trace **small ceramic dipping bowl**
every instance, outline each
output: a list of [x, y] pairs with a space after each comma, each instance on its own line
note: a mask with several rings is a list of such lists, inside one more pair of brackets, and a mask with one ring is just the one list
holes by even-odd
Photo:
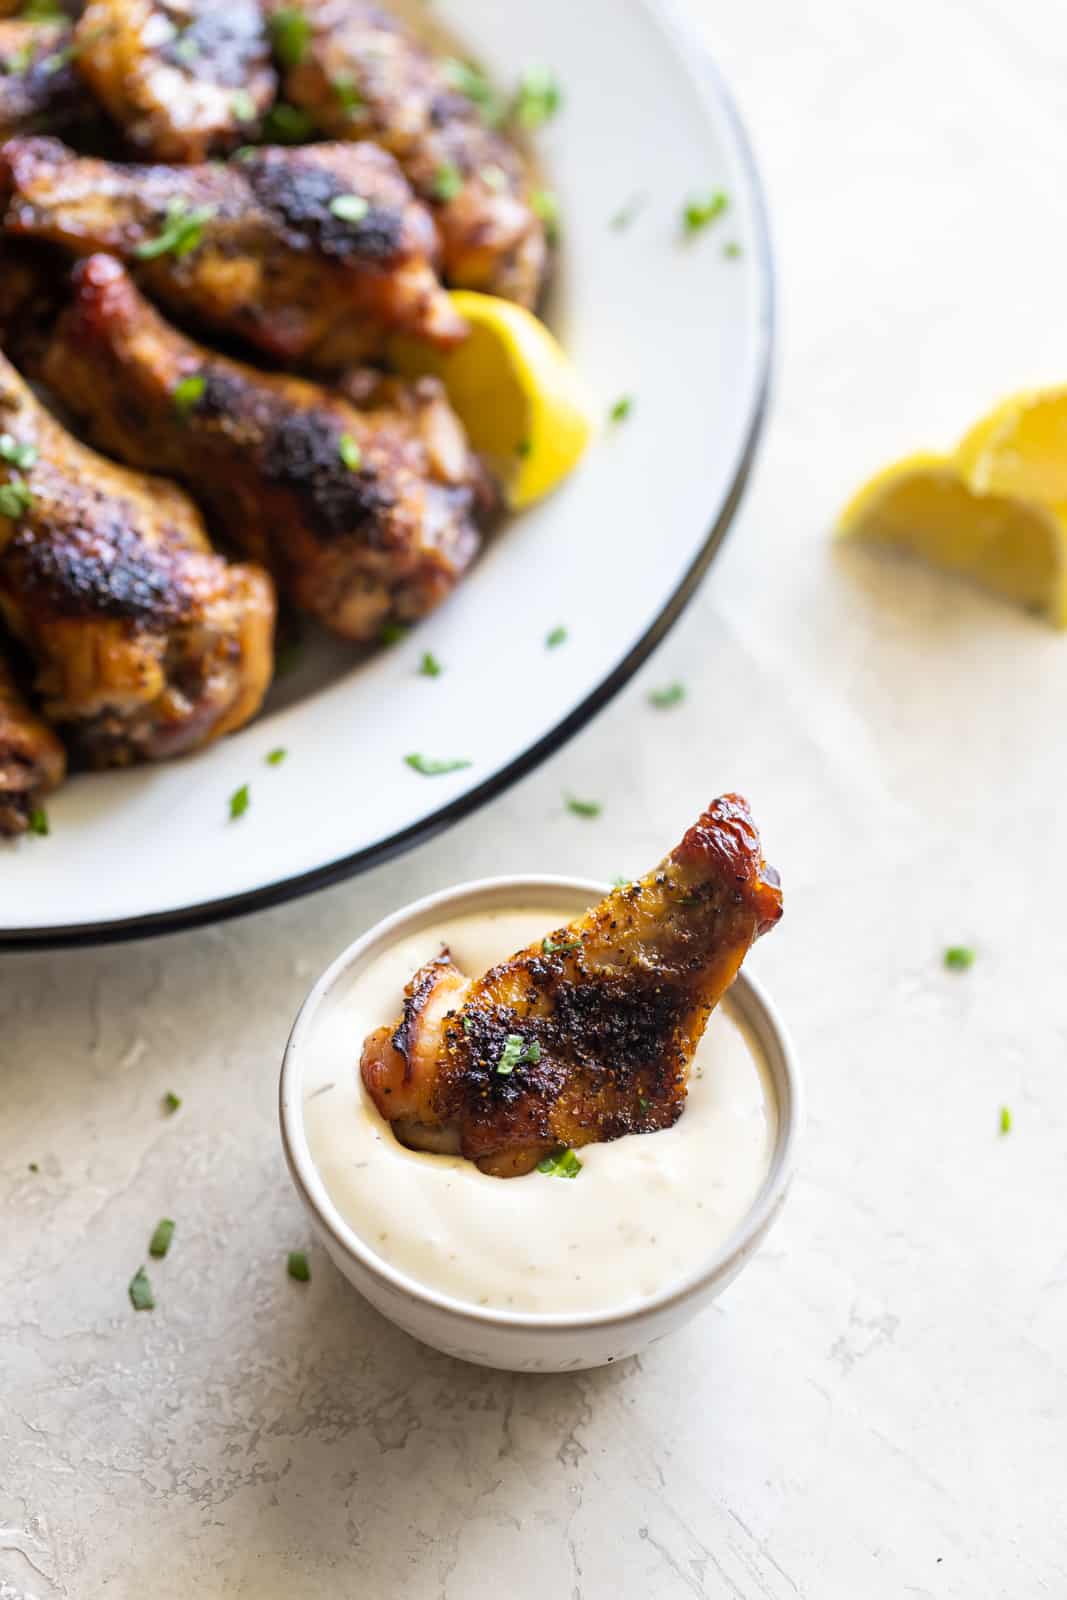
[[[314, 984], [297, 1018], [285, 1052], [280, 1085], [281, 1135], [291, 1176], [322, 1244], [340, 1271], [376, 1309], [412, 1336], [452, 1356], [487, 1366], [516, 1371], [554, 1372], [594, 1367], [630, 1356], [684, 1324], [720, 1293], [750, 1260], [781, 1209], [790, 1184], [801, 1117], [799, 1081], [793, 1051], [775, 1009], [757, 982], [742, 972], [730, 991], [730, 1005], [760, 1049], [776, 1105], [776, 1129], [765, 1178], [734, 1231], [688, 1274], [652, 1297], [603, 1311], [540, 1313], [502, 1309], [455, 1299], [390, 1264], [338, 1210], [313, 1159], [304, 1116], [322, 1060], [323, 1040], [331, 1037], [337, 1073], [357, 1075], [362, 1041], [354, 1024], [349, 1038], [345, 1013], [355, 981], [396, 944], [462, 916], [559, 906], [568, 917], [580, 914], [608, 891], [598, 883], [550, 876], [500, 878], [463, 885], [423, 899], [390, 916], [352, 943]], [[536, 1177], [490, 1180], [496, 1183], [548, 1182]]]

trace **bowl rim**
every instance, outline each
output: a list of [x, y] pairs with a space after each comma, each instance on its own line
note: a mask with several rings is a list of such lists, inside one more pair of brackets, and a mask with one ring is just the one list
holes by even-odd
[[285, 1047], [279, 1083], [279, 1115], [282, 1144], [292, 1182], [318, 1226], [342, 1252], [376, 1280], [415, 1303], [473, 1326], [530, 1333], [577, 1331], [630, 1323], [678, 1305], [739, 1268], [770, 1226], [784, 1201], [795, 1173], [797, 1149], [804, 1121], [803, 1094], [795, 1050], [775, 1005], [757, 979], [742, 971], [729, 990], [758, 1036], [775, 1091], [778, 1113], [774, 1146], [767, 1172], [748, 1210], [709, 1258], [650, 1298], [600, 1311], [530, 1313], [480, 1306], [432, 1288], [380, 1258], [337, 1210], [312, 1158], [304, 1124], [303, 1049], [321, 1005], [342, 977], [375, 946], [381, 949], [456, 902], [542, 890], [603, 897], [611, 887], [597, 880], [555, 874], [509, 874], [462, 883], [424, 896], [381, 918], [343, 949], [311, 987], [298, 1012]]

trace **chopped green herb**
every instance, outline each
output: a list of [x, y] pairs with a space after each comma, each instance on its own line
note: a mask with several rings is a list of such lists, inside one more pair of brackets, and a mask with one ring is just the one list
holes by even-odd
[[198, 59], [200, 55], [200, 45], [195, 36], [190, 33], [186, 33], [177, 40], [171, 48], [171, 54], [187, 67], [192, 66]]
[[464, 1033], [468, 1035], [471, 1033], [473, 1026], [473, 1018], [469, 1015], [464, 1014], [462, 1021]]
[[601, 802], [581, 799], [570, 795], [565, 797], [567, 809], [572, 813], [580, 817], [590, 819], [598, 817], [603, 810]]
[[541, 1054], [540, 1043], [535, 1040], [528, 1043], [519, 1034], [508, 1034], [504, 1047], [495, 1069], [498, 1075], [509, 1076], [516, 1067], [525, 1064], [535, 1064], [539, 1062]]
[[351, 75], [346, 74], [335, 77], [331, 81], [331, 87], [342, 109], [351, 116], [363, 106], [363, 98], [356, 81]]
[[332, 214], [345, 222], [355, 225], [362, 221], [367, 215], [370, 209], [369, 202], [359, 194], [345, 193], [335, 197], [330, 201], [329, 208]]
[[632, 880], [628, 878], [619, 876], [614, 878], [612, 881], [615, 888], [624, 888], [629, 886]]
[[12, 476], [8, 482], [0, 485], [0, 515], [15, 520], [22, 516], [32, 506], [33, 496], [27, 484], [19, 476]]
[[16, 77], [23, 76], [29, 69], [33, 60], [33, 50], [31, 45], [26, 45], [0, 61], [0, 73], [7, 76]]
[[550, 244], [555, 245], [559, 242], [560, 205], [556, 194], [550, 190], [535, 188], [529, 193], [530, 205], [537, 216], [544, 222], [546, 237]]
[[382, 625], [378, 637], [379, 643], [384, 646], [392, 646], [401, 642], [408, 636], [409, 630], [408, 626], [396, 621], [388, 621]]
[[1011, 1109], [1004, 1105], [1000, 1112], [999, 1127], [1001, 1135], [1008, 1135], [1012, 1130], [1013, 1121]]
[[738, 259], [742, 254], [742, 249], [740, 244], [736, 241], [728, 241], [723, 248], [723, 255], [728, 259]]
[[485, 74], [475, 66], [455, 58], [447, 58], [441, 64], [444, 75], [451, 87], [474, 103], [478, 108], [484, 121], [491, 126], [499, 125], [507, 112], [503, 101]]
[[305, 57], [311, 38], [311, 24], [301, 8], [294, 6], [280, 8], [271, 15], [269, 22], [270, 39], [275, 56], [283, 67], [291, 68], [299, 65]]
[[542, 65], [534, 65], [526, 69], [521, 78], [513, 108], [514, 118], [523, 129], [535, 130], [551, 119], [559, 110], [562, 104], [562, 92], [558, 80], [550, 69]]
[[164, 1218], [159, 1221], [151, 1237], [149, 1244], [149, 1254], [154, 1258], [160, 1259], [166, 1256], [171, 1244], [175, 1228], [175, 1224], [172, 1219]]
[[162, 1104], [164, 1111], [167, 1115], [173, 1115], [180, 1107], [182, 1103], [181, 1098], [177, 1094], [172, 1091], [168, 1091], [163, 1095]]
[[648, 1098], [639, 1095], [639, 1106], [642, 1111], [647, 1110], [649, 1103]]
[[508, 185], [508, 176], [505, 170], [497, 164], [489, 164], [479, 169], [479, 177], [485, 186], [496, 192], [503, 191]]
[[251, 94], [246, 90], [238, 90], [231, 98], [231, 110], [239, 123], [250, 123], [256, 119], [257, 109]]
[[307, 1254], [303, 1251], [293, 1251], [288, 1253], [287, 1262], [287, 1270], [290, 1277], [300, 1282], [309, 1282], [311, 1277]]
[[15, 440], [10, 433], [5, 432], [0, 435], [0, 459], [16, 467], [22, 471], [31, 471], [38, 459], [37, 447], [31, 443], [21, 443]]
[[728, 207], [728, 197], [724, 190], [714, 190], [704, 196], [691, 199], [686, 205], [683, 212], [683, 222], [686, 232], [694, 234], [702, 231], [722, 216]]
[[618, 423], [627, 419], [632, 413], [634, 401], [632, 396], [624, 396], [615, 402], [610, 411], [609, 418], [611, 422]]
[[427, 651], [422, 654], [419, 667], [419, 674], [426, 677], [435, 678], [442, 674], [443, 669], [439, 661], [432, 652]]
[[516, 452], [520, 459], [527, 459], [532, 452], [532, 441], [528, 438], [523, 438], [516, 447]]
[[686, 691], [684, 685], [676, 681], [662, 688], [651, 691], [648, 696], [649, 704], [658, 709], [668, 709], [680, 704], [685, 698]]
[[26, 21], [66, 21], [67, 14], [57, 0], [26, 0], [19, 13], [20, 19]]
[[464, 187], [464, 177], [459, 168], [452, 162], [446, 162], [439, 166], [434, 174], [431, 186], [431, 192], [434, 199], [446, 203], [452, 200], [461, 193]]
[[180, 258], [194, 251], [201, 243], [203, 226], [215, 215], [215, 206], [209, 205], [190, 209], [184, 197], [176, 197], [169, 202], [160, 233], [155, 238], [144, 240], [136, 246], [133, 253], [138, 259], [151, 260], [170, 253]]
[[582, 1163], [572, 1149], [563, 1148], [554, 1152], [538, 1163], [537, 1170], [542, 1174], [571, 1179], [575, 1179], [582, 1169]]
[[351, 471], [355, 472], [361, 469], [363, 462], [362, 451], [358, 442], [351, 434], [346, 433], [341, 435], [338, 444], [339, 455], [343, 464]]
[[635, 195], [613, 215], [610, 221], [611, 228], [615, 231], [623, 231], [630, 226], [647, 204], [647, 195]]
[[172, 396], [175, 408], [179, 415], [186, 418], [196, 408], [203, 396], [206, 388], [206, 377], [202, 374], [194, 374], [180, 380], [173, 389]]
[[440, 776], [468, 768], [473, 764], [468, 759], [433, 759], [420, 754], [409, 754], [404, 758], [407, 765], [420, 774], [426, 776]]
[[964, 971], [969, 969], [974, 963], [976, 959], [976, 951], [970, 947], [956, 946], [947, 948], [944, 954], [944, 964], [947, 969], [955, 971]]
[[275, 658], [275, 677], [282, 677], [293, 672], [299, 665], [303, 652], [303, 645], [299, 639], [292, 638], [282, 641], [277, 648]]
[[288, 753], [285, 747], [279, 747], [270, 751], [265, 758], [266, 763], [270, 766], [278, 766], [284, 762]]
[[30, 810], [28, 821], [28, 831], [39, 836], [47, 836], [50, 832], [50, 826], [46, 811], [42, 808], [36, 807]]
[[151, 1285], [143, 1265], [138, 1270], [128, 1285], [128, 1294], [134, 1309], [138, 1311], [155, 1309], [155, 1301]]
[[236, 820], [243, 816], [250, 806], [250, 790], [248, 784], [244, 784], [235, 791], [230, 798], [229, 807], [230, 820]]
[[542, 950], [546, 955], [571, 953], [581, 948], [581, 940], [563, 941], [556, 941], [549, 937], [545, 937], [542, 941]]
[[258, 153], [257, 147], [253, 145], [243, 145], [233, 152], [232, 160], [244, 163], [255, 157]]
[[546, 648], [550, 649], [554, 649], [565, 643], [568, 637], [568, 631], [566, 627], [562, 625], [557, 625], [546, 635], [545, 644]]
[[264, 135], [271, 142], [282, 144], [298, 144], [309, 138], [314, 131], [314, 123], [309, 113], [300, 108], [284, 102], [277, 102], [268, 112], [263, 124]]

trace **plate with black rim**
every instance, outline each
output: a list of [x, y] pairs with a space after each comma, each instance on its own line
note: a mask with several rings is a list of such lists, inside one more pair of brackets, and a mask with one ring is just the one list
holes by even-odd
[[[537, 158], [559, 202], [563, 243], [545, 316], [598, 400], [604, 423], [579, 469], [555, 494], [504, 523], [454, 596], [398, 644], [358, 659], [334, 643], [315, 644], [297, 670], [278, 682], [258, 720], [216, 746], [171, 764], [75, 777], [49, 803], [50, 834], [0, 847], [0, 944], [9, 947], [101, 942], [211, 922], [299, 895], [381, 862], [480, 806], [559, 747], [624, 684], [678, 618], [729, 526], [751, 465], [766, 401], [771, 341], [771, 260], [759, 179], [728, 91], [689, 28], [660, 0], [547, 0], [519, 9], [490, 0], [437, 0], [434, 21], [503, 83], [534, 61], [551, 67], [563, 88], [563, 107], [537, 137]], [[682, 216], [688, 197], [719, 190], [729, 202], [711, 226], [687, 232]], [[229, 797], [247, 784], [248, 809], [231, 821]], [[414, 753], [448, 770], [419, 772], [406, 759]], [[441, 664], [435, 678], [417, 670], [426, 651]], [[633, 397], [624, 421], [609, 420], [613, 403]], [[278, 747], [288, 753], [276, 766], [265, 760]]]

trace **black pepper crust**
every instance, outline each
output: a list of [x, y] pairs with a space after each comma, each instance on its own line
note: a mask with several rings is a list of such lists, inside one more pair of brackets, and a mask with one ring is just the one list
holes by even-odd
[[[369, 197], [353, 190], [344, 173], [319, 165], [314, 166], [294, 160], [289, 152], [275, 151], [250, 156], [241, 165], [258, 202], [282, 221], [292, 244], [309, 243], [326, 257], [336, 261], [360, 260], [386, 266], [402, 259], [405, 253], [404, 185], [393, 206], [373, 202]], [[352, 194], [367, 200], [368, 210], [357, 222], [347, 221], [331, 209], [333, 202]]]
[[43, 537], [34, 528], [19, 528], [0, 557], [6, 585], [18, 591], [28, 603], [45, 608], [55, 617], [99, 617], [167, 627], [189, 615], [193, 599], [182, 583], [180, 569], [167, 547], [154, 547], [116, 515], [114, 504], [101, 495], [88, 495], [95, 503], [84, 527], [72, 527], [63, 541]]

